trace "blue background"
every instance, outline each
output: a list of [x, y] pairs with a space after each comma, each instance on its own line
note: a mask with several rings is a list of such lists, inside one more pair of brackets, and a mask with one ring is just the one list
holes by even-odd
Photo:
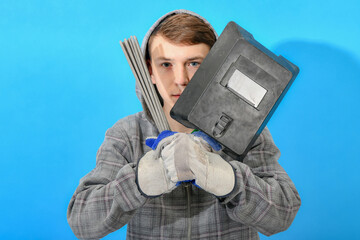
[[[360, 211], [358, 207], [360, 174], [359, 137], [360, 41], [360, 4], [356, 1], [303, 0], [281, 1], [264, 0], [244, 1], [186, 1], [106, 1], [80, 0], [76, 1], [2, 0], [0, 6], [0, 128], [1, 165], [0, 169], [1, 189], [0, 239], [76, 239], [66, 221], [67, 206], [80, 178], [93, 169], [97, 150], [103, 140], [105, 131], [121, 118], [141, 110], [141, 106], [134, 92], [134, 79], [120, 47], [118, 41], [133, 35], [142, 39], [147, 30], [158, 17], [171, 10], [184, 8], [195, 11], [209, 20], [220, 34], [228, 21], [233, 20], [253, 34], [255, 39], [277, 54], [281, 54], [299, 66], [301, 72], [268, 125], [276, 143], [282, 151], [280, 162], [295, 183], [302, 198], [302, 206], [291, 227], [285, 232], [269, 237], [261, 236], [261, 239], [360, 239], [358, 228]], [[124, 228], [103, 239], [125, 239]]]

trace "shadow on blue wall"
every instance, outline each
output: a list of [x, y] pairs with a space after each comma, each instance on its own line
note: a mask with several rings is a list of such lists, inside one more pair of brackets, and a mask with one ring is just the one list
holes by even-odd
[[273, 51], [289, 59], [300, 67], [300, 74], [270, 122], [269, 127], [273, 134], [275, 141], [282, 152], [280, 162], [288, 172], [298, 189], [302, 198], [302, 206], [293, 224], [287, 232], [277, 235], [270, 239], [349, 239], [358, 234], [355, 226], [358, 221], [357, 217], [360, 213], [359, 208], [355, 207], [360, 196], [360, 192], [357, 185], [360, 181], [359, 172], [360, 168], [359, 139], [360, 132], [358, 128], [359, 119], [360, 62], [349, 53], [327, 43], [318, 43], [299, 41], [290, 41], [277, 46]]

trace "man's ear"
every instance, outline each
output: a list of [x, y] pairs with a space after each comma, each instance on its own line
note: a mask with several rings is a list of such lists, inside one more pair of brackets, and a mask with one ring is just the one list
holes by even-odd
[[151, 64], [151, 61], [148, 59], [146, 62], [147, 66], [151, 79], [152, 83], [155, 84], [154, 75], [153, 77], [153, 72]]

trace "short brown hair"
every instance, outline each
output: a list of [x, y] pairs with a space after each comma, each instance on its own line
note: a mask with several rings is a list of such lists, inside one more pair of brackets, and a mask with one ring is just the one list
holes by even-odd
[[153, 37], [157, 35], [161, 35], [170, 41], [176, 44], [181, 44], [190, 45], [203, 43], [207, 44], [211, 48], [216, 41], [216, 36], [210, 26], [201, 19], [195, 16], [184, 13], [180, 13], [178, 14], [170, 15], [161, 22], [154, 30], [149, 38], [146, 56], [147, 59], [150, 59], [149, 52], [149, 48], [152, 41]]

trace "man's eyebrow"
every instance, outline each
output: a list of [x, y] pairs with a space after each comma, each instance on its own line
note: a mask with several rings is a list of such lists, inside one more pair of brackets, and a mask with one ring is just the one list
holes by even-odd
[[160, 56], [161, 57], [157, 57], [153, 59], [156, 61], [171, 61], [172, 59]]
[[201, 59], [202, 60], [206, 57], [202, 56], [198, 55], [200, 56], [196, 56], [186, 59], [189, 61], [194, 60], [198, 60]]
[[[205, 57], [201, 55], [197, 56], [195, 56], [185, 59], [188, 61], [197, 60], [201, 59], [199, 60], [203, 60]], [[172, 61], [172, 59], [170, 58], [165, 57], [161, 56], [159, 57], [154, 58], [155, 61]]]

